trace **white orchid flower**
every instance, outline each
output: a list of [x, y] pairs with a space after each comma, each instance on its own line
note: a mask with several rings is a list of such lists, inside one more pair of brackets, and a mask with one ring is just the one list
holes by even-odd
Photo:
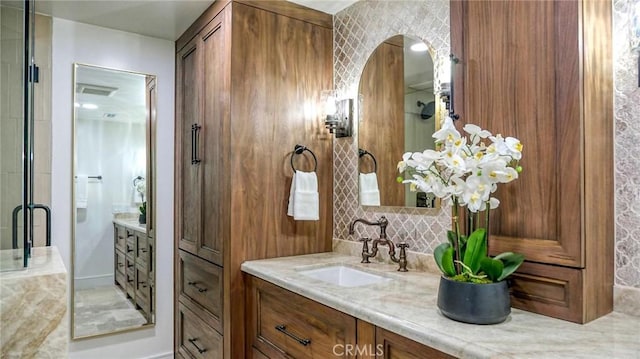
[[405, 171], [407, 167], [407, 161], [411, 158], [412, 154], [411, 152], [406, 152], [408, 153], [403, 154], [403, 160], [399, 162], [398, 161], [397, 167], [399, 172], [401, 173]]
[[432, 136], [436, 141], [444, 144], [448, 143], [452, 143], [456, 140], [460, 138], [461, 136], [459, 132], [455, 127], [451, 118], [447, 116], [444, 120], [441, 128], [437, 131]]
[[523, 146], [519, 140], [515, 138], [511, 137], [507, 137], [504, 141], [510, 156], [514, 159], [516, 160], [520, 160], [521, 159]]
[[495, 209], [499, 207], [500, 202], [497, 198], [491, 197], [489, 201], [490, 210], [491, 209]]

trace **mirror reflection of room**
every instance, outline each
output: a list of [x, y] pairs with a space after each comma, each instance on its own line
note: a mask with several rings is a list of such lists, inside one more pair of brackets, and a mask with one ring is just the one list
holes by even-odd
[[433, 195], [412, 190], [407, 183], [404, 187], [397, 183], [397, 163], [404, 153], [435, 149], [435, 144], [431, 135], [435, 132], [437, 121], [437, 103], [434, 91], [434, 66], [427, 44], [419, 39], [402, 35], [398, 35], [388, 39], [379, 45], [370, 56], [363, 71], [360, 82], [359, 91], [362, 97], [362, 115], [359, 125], [358, 143], [359, 151], [360, 204], [364, 206], [389, 206], [435, 208], [436, 202]]
[[147, 236], [147, 128], [146, 75], [77, 64], [75, 91], [75, 166], [74, 179], [75, 192], [74, 291], [74, 337], [84, 337], [138, 327], [153, 322], [152, 259], [153, 240]]

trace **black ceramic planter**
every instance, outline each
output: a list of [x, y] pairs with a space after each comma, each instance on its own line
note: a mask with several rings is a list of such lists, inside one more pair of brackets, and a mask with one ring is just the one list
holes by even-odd
[[503, 281], [497, 283], [481, 284], [458, 282], [445, 277], [441, 277], [438, 294], [438, 307], [445, 316], [451, 319], [462, 322], [474, 324], [496, 324], [504, 321], [510, 313], [510, 297], [507, 282]]
[[139, 217], [139, 224], [146, 224], [146, 214], [140, 214]]

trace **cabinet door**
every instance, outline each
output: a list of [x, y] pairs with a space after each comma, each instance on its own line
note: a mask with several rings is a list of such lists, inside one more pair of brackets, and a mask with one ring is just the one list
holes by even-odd
[[422, 359], [426, 358], [433, 359], [451, 359], [455, 357], [396, 334], [380, 328], [376, 328], [376, 357], [386, 359]]
[[456, 110], [461, 116], [461, 123], [474, 123], [496, 134], [517, 137], [525, 145], [521, 164], [524, 169], [518, 180], [500, 187], [495, 196], [501, 200], [500, 207], [492, 212], [490, 231], [490, 249], [493, 254], [505, 251], [523, 252], [526, 260], [581, 268], [585, 265], [582, 245], [581, 218], [583, 205], [582, 188], [582, 134], [579, 41], [579, 3], [575, 1], [490, 1], [452, 1], [452, 50], [462, 60], [456, 67]]
[[203, 102], [200, 156], [202, 161], [199, 166], [202, 173], [202, 190], [201, 194], [202, 206], [202, 233], [201, 240], [198, 244], [198, 256], [222, 266], [223, 240], [229, 236], [230, 206], [230, 189], [228, 185], [230, 180], [229, 161], [229, 71], [227, 44], [225, 18], [228, 12], [224, 11], [214, 18], [210, 24], [200, 32], [203, 66]]
[[201, 182], [201, 166], [197, 162], [198, 150], [196, 143], [199, 135], [197, 126], [201, 123], [201, 115], [200, 100], [202, 79], [201, 62], [201, 49], [199, 45], [199, 39], [195, 38], [177, 54], [176, 69], [177, 73], [176, 82], [176, 172], [175, 180], [176, 210], [176, 231], [179, 242], [179, 248], [196, 254], [201, 231], [201, 198], [200, 188]]

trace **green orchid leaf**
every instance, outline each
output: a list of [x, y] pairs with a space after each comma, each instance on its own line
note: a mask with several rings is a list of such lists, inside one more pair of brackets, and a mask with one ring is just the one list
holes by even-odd
[[504, 265], [502, 261], [494, 259], [488, 257], [484, 257], [480, 263], [481, 269], [493, 282], [497, 282], [501, 275], [504, 269]]
[[455, 247], [456, 235], [454, 231], [448, 230], [447, 233], [447, 238], [449, 243], [451, 247]]
[[446, 276], [451, 277], [456, 275], [457, 274], [454, 266], [454, 248], [452, 247], [448, 247], [444, 252], [442, 258], [442, 263], [441, 261], [442, 266], [441, 269]]
[[442, 263], [443, 263], [443, 257], [446, 250], [452, 246], [448, 243], [442, 243], [435, 248], [434, 253], [434, 258], [436, 262], [436, 263], [442, 272], [446, 274], [445, 270]]
[[460, 238], [460, 254], [461, 258], [464, 258], [464, 255], [466, 251], [466, 245], [468, 241], [468, 237], [464, 235], [461, 235]]
[[473, 272], [473, 274], [477, 274], [480, 269], [480, 264], [483, 258], [487, 258], [486, 231], [484, 228], [479, 228], [470, 235], [467, 242], [465, 252], [463, 257], [463, 261]]
[[521, 254], [510, 252], [504, 252], [494, 257], [494, 259], [502, 261], [504, 266], [502, 273], [499, 277], [498, 281], [504, 280], [506, 278], [510, 275], [520, 267], [524, 260], [524, 256]]

